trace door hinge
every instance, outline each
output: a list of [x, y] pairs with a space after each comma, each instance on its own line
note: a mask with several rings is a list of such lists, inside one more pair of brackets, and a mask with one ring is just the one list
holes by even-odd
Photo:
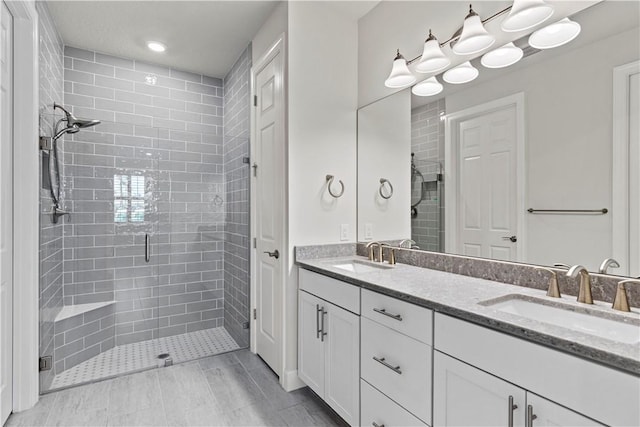
[[258, 99], [257, 95], [254, 95], [254, 99], [253, 97], [254, 102], [254, 106], [257, 107], [258, 103]]
[[44, 356], [39, 359], [39, 371], [44, 371], [51, 370], [52, 366], [52, 356]]
[[254, 249], [257, 248], [257, 238], [253, 238], [253, 247]]
[[257, 177], [257, 174], [258, 164], [254, 162], [252, 166], [253, 170], [253, 176], [256, 177]]
[[254, 308], [253, 311], [253, 319], [256, 320], [257, 318], [257, 309]]

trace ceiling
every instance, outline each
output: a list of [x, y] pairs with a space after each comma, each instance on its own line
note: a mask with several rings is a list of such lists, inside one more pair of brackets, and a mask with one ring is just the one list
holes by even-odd
[[[49, 1], [48, 6], [65, 45], [96, 51], [116, 56], [142, 60], [213, 77], [223, 78], [231, 68], [278, 2], [274, 1], [130, 1], [101, 0], [97, 1]], [[164, 53], [154, 53], [145, 46], [148, 40], [160, 41], [168, 47]]]

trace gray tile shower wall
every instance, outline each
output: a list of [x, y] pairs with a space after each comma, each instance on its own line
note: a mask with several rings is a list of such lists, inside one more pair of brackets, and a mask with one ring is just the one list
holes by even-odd
[[[115, 301], [115, 345], [123, 344], [214, 327], [223, 326], [224, 199], [225, 193], [223, 158], [223, 89], [222, 80], [137, 61], [69, 47], [65, 47], [64, 76], [65, 103], [76, 115], [103, 120], [101, 124], [67, 137], [65, 144], [65, 205], [72, 214], [64, 223], [64, 305]], [[145, 235], [150, 235], [151, 261], [145, 262]]]
[[242, 324], [249, 321], [249, 185], [249, 164], [243, 163], [243, 158], [249, 156], [250, 89], [251, 45], [242, 54], [224, 80], [224, 158], [226, 189], [226, 216], [224, 254], [224, 326], [241, 347], [249, 346], [249, 329], [242, 329]]
[[422, 188], [422, 179], [412, 173], [412, 205], [420, 201], [416, 207], [417, 215], [411, 219], [412, 237], [420, 248], [431, 251], [444, 251], [444, 182], [436, 181], [437, 175], [440, 169], [439, 164], [444, 164], [444, 123], [441, 119], [441, 115], [445, 113], [445, 98], [414, 108], [411, 113], [411, 148], [414, 155], [414, 163], [426, 181], [425, 189]]
[[[39, 330], [41, 355], [52, 355], [54, 350], [54, 321], [63, 304], [63, 223], [53, 224], [50, 212], [53, 205], [47, 183], [46, 173], [41, 173], [40, 206], [40, 244], [39, 257], [40, 268], [39, 299], [40, 309]], [[45, 2], [36, 2], [39, 20], [39, 97], [40, 135], [52, 136], [54, 124], [53, 102], [63, 102], [63, 43], [55, 28], [47, 6]], [[40, 377], [42, 389], [47, 389], [51, 383], [55, 372], [51, 370], [42, 372]], [[48, 163], [45, 154], [40, 152], [40, 170], [44, 172], [43, 165]]]

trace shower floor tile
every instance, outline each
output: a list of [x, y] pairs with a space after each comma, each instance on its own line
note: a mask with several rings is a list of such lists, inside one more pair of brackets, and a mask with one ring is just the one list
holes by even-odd
[[51, 390], [94, 381], [127, 373], [164, 365], [164, 360], [158, 359], [159, 354], [168, 353], [174, 364], [239, 349], [240, 348], [224, 327], [219, 327], [188, 333], [118, 346], [108, 350], [55, 376], [51, 386]]

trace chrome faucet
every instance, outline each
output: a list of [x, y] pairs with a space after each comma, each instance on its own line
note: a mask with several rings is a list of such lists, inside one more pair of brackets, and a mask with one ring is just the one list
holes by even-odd
[[626, 312], [630, 312], [630, 308], [626, 291], [625, 284], [629, 284], [631, 283], [640, 285], [640, 280], [634, 279], [628, 279], [619, 282], [618, 284], [616, 293], [612, 307], [615, 310]]
[[[368, 251], [368, 257], [369, 261], [379, 262], [383, 262], [382, 251], [382, 245], [381, 243], [376, 241], [372, 241], [372, 242], [367, 243], [366, 248]], [[376, 246], [378, 247], [378, 252], [379, 256], [377, 261], [376, 259], [374, 251]]]
[[609, 268], [620, 268], [619, 264], [615, 259], [611, 258], [606, 258], [602, 263], [599, 268], [599, 273], [603, 274], [607, 274], [608, 267]]
[[536, 267], [540, 270], [548, 272], [551, 276], [549, 280], [548, 289], [546, 295], [550, 297], [558, 298], [562, 297], [559, 289], [557, 277], [557, 273], [549, 268], [541, 267]]
[[593, 301], [591, 289], [591, 283], [589, 273], [585, 267], [581, 265], [575, 265], [569, 269], [566, 275], [572, 278], [576, 278], [580, 273], [580, 280], [579, 291], [577, 301], [581, 303], [593, 304]]

